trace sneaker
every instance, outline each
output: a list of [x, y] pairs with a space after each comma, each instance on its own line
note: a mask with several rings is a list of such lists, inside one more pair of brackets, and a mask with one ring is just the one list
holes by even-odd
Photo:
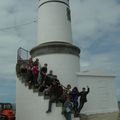
[[50, 113], [51, 111], [52, 110], [47, 110], [46, 113]]
[[74, 114], [75, 119], [76, 117], [80, 117], [80, 114], [76, 113], [77, 114]]

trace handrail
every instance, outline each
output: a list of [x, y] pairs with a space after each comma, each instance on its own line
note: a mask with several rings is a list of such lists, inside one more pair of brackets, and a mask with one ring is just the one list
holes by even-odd
[[17, 48], [20, 49], [21, 49], [27, 52], [28, 52], [30, 51], [21, 47]]
[[66, 87], [60, 83], [60, 84], [63, 88], [67, 89], [67, 87]]
[[[27, 56], [27, 59], [25, 60], [28, 60], [28, 55], [30, 51], [27, 50], [21, 47], [19, 47], [17, 51], [17, 60], [24, 60], [24, 58], [22, 58], [22, 50], [26, 52]], [[67, 87], [66, 87], [60, 83], [60, 84], [63, 88], [67, 89]]]
[[[29, 55], [30, 55], [28, 50], [25, 49], [21, 47], [19, 47], [17, 51], [17, 60], [28, 60]], [[23, 57], [22, 56], [23, 52], [25, 54], [25, 58]]]

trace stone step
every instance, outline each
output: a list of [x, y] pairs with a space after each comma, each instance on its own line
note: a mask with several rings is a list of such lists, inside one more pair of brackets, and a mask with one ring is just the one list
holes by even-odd
[[72, 114], [71, 118], [72, 116], [72, 120], [81, 120], [80, 117], [74, 117], [74, 114]]
[[43, 96], [45, 94], [43, 92], [39, 92], [38, 90], [38, 96]]
[[83, 120], [88, 120], [88, 116], [84, 114], [80, 114], [80, 119]]
[[56, 107], [62, 107], [62, 103], [61, 102], [57, 102], [59, 103], [56, 103]]
[[50, 97], [51, 96], [46, 96], [45, 94], [44, 99], [49, 99]]
[[33, 88], [33, 92], [39, 92], [39, 89], [37, 88]]
[[29, 84], [26, 80], [25, 82], [25, 86], [28, 86]]
[[[28, 86], [29, 89], [33, 89], [34, 94], [36, 92], [38, 92], [38, 96], [44, 96], [45, 101], [46, 100], [49, 100], [50, 96], [44, 94], [44, 92], [39, 92], [39, 88], [34, 86], [35, 85], [30, 85], [26, 80], [25, 78], [21, 77], [21, 82], [24, 83], [25, 86]], [[79, 116], [75, 117], [73, 113], [72, 116], [72, 120], [87, 120], [87, 116], [83, 114], [82, 114]], [[56, 106], [57, 107], [61, 107], [62, 109], [62, 103], [60, 102], [56, 103], [54, 102]]]
[[29, 84], [28, 87], [29, 89], [33, 89], [34, 87], [34, 86]]
[[25, 79], [23, 77], [21, 80], [22, 83], [25, 83]]

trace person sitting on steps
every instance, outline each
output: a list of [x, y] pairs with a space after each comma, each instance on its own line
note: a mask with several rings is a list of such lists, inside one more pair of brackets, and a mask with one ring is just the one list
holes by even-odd
[[[52, 69], [51, 71], [50, 69], [49, 74], [48, 73], [42, 82], [42, 84], [40, 84], [39, 91], [42, 92], [43, 92], [43, 90], [45, 94], [48, 94], [50, 89], [50, 88], [52, 84], [53, 79], [54, 77]], [[45, 90], [46, 91], [44, 91], [44, 90]]]
[[28, 74], [28, 83], [32, 83], [33, 85], [33, 76], [32, 71], [33, 63], [33, 59], [31, 58], [29, 58], [27, 70], [28, 72], [27, 76]]
[[41, 79], [41, 85], [46, 78], [47, 74], [47, 64], [45, 63], [43, 67], [42, 67], [40, 71]]
[[50, 70], [46, 77], [45, 82], [46, 86], [50, 86], [54, 78], [53, 72], [54, 71]]

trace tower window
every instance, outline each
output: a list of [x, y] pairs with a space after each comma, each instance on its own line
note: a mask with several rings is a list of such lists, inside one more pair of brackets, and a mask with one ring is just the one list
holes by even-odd
[[67, 14], [67, 20], [71, 21], [71, 13], [69, 8], [68, 7], [66, 8]]

